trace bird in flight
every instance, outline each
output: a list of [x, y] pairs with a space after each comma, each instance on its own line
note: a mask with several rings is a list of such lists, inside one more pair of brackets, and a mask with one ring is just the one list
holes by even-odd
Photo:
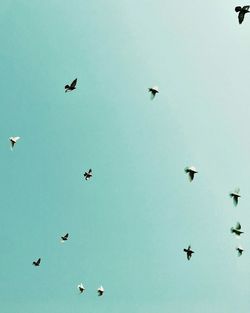
[[190, 182], [193, 181], [194, 177], [195, 174], [198, 173], [198, 172], [194, 166], [189, 166], [191, 167], [186, 167], [185, 170], [186, 173], [188, 174]]
[[75, 89], [76, 89], [77, 79], [76, 77], [75, 81], [74, 79], [70, 85], [66, 85], [65, 88], [65, 92], [72, 91]]
[[68, 240], [69, 234], [68, 233], [63, 236], [61, 236], [61, 242], [63, 243]]
[[244, 7], [238, 6], [237, 7], [236, 5], [235, 10], [238, 14], [239, 25], [240, 23], [241, 25], [244, 19], [245, 15], [245, 14], [250, 12], [249, 10], [250, 6], [248, 5], [246, 6], [242, 6]]
[[15, 137], [10, 137], [9, 139], [11, 143], [11, 150], [13, 150], [14, 146], [16, 143], [16, 142], [21, 138], [17, 136]]
[[77, 286], [77, 287], [81, 294], [82, 293], [83, 293], [85, 289], [85, 288], [82, 283]]
[[37, 261], [33, 261], [33, 263], [32, 264], [37, 267], [38, 266], [40, 266], [41, 259], [40, 257]]
[[243, 248], [239, 246], [239, 247], [236, 248], [237, 252], [238, 252], [238, 256], [241, 256], [244, 250]]
[[238, 199], [242, 196], [238, 193], [240, 193], [240, 189], [238, 188], [236, 189], [234, 190], [236, 191], [229, 193], [231, 194], [229, 194], [231, 198], [233, 198], [234, 205], [237, 206], [238, 202]]
[[97, 290], [98, 296], [102, 296], [104, 292], [104, 290], [103, 286], [100, 286]]
[[154, 98], [157, 93], [159, 93], [159, 89], [158, 86], [153, 86], [155, 87], [148, 88], [148, 90], [151, 94], [151, 99], [155, 99]]
[[190, 244], [188, 247], [188, 249], [183, 249], [183, 250], [187, 255], [187, 259], [190, 260], [192, 256], [192, 255], [194, 252], [191, 248]]
[[232, 226], [231, 231], [231, 232], [237, 234], [235, 235], [239, 236], [243, 233], [245, 232], [241, 231], [241, 226], [239, 222], [238, 222], [235, 227], [234, 229]]
[[93, 175], [92, 173], [92, 169], [89, 169], [87, 173], [86, 171], [84, 174], [85, 180], [89, 180]]

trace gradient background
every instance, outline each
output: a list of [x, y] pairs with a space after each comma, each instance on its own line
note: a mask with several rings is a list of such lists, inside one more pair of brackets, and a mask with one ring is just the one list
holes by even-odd
[[[233, 8], [241, 3], [228, 0], [193, 1], [139, 0], [101, 0], [85, 1], [39, 0], [11, 1], [5, 0], [1, 5], [0, 17], [1, 25], [0, 73], [1, 77], [0, 136], [1, 209], [0, 214], [1, 244], [0, 271], [0, 295], [1, 313], [130, 312], [134, 313], [187, 312], [250, 312], [250, 216], [248, 203], [250, 196], [249, 182], [250, 164], [250, 122], [249, 96], [250, 14], [240, 26]], [[227, 194], [236, 187], [241, 187], [242, 197], [236, 209]], [[194, 165], [199, 172], [192, 184], [183, 171], [188, 165]], [[238, 240], [229, 230], [238, 220], [246, 233]], [[64, 94], [64, 85], [78, 77], [77, 89], [73, 93]], [[160, 92], [152, 102], [146, 88], [159, 85]], [[13, 152], [9, 149], [9, 136], [22, 136]], [[189, 263], [183, 250], [189, 243], [196, 252]], [[95, 177], [86, 183], [81, 174], [91, 167]], [[247, 250], [239, 259], [235, 248], [239, 243]], [[86, 289], [85, 294], [79, 296], [76, 287], [82, 281]], [[105, 289], [105, 295], [98, 298], [96, 290], [101, 283]], [[60, 244], [60, 236], [68, 232], [71, 238], [64, 244]], [[39, 256], [43, 259], [38, 269], [31, 265]]]

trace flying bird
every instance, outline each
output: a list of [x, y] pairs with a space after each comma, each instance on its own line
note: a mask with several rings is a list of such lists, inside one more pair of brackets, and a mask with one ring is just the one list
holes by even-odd
[[236, 5], [235, 10], [238, 14], [239, 25], [240, 23], [241, 25], [244, 19], [245, 15], [245, 14], [250, 12], [249, 10], [250, 6], [248, 5], [246, 6], [242, 6], [244, 7], [238, 6], [237, 7]]
[[245, 232], [241, 231], [241, 226], [239, 222], [238, 222], [235, 227], [234, 229], [232, 226], [231, 231], [231, 232], [237, 234], [235, 235], [239, 236], [243, 233]]
[[239, 247], [236, 248], [237, 252], [238, 252], [238, 256], [241, 256], [244, 250], [243, 248], [239, 246]]
[[151, 94], [151, 99], [155, 99], [154, 98], [157, 93], [159, 93], [159, 89], [158, 86], [153, 86], [155, 87], [148, 88], [148, 90]]
[[37, 261], [33, 261], [33, 263], [32, 264], [37, 267], [38, 266], [40, 266], [41, 259], [40, 257]]
[[72, 91], [75, 89], [76, 89], [77, 79], [76, 77], [75, 81], [74, 79], [70, 85], [66, 85], [65, 88], [65, 92]]
[[102, 296], [104, 292], [104, 290], [103, 286], [100, 286], [97, 290], [98, 296]]
[[11, 149], [13, 149], [15, 144], [16, 144], [16, 142], [21, 138], [17, 136], [18, 137], [10, 137], [9, 139], [11, 143]]
[[87, 173], [86, 171], [84, 174], [85, 180], [89, 180], [93, 175], [92, 173], [92, 169], [89, 169]]
[[194, 177], [195, 174], [198, 173], [198, 172], [194, 166], [189, 166], [191, 167], [186, 167], [185, 170], [186, 173], [188, 174], [190, 182], [193, 181]]
[[61, 242], [63, 243], [68, 240], [69, 234], [68, 233], [63, 236], [61, 236]]
[[83, 293], [85, 289], [85, 288], [82, 283], [77, 286], [77, 287], [81, 294], [82, 293]]
[[187, 259], [190, 260], [192, 256], [192, 255], [194, 252], [191, 248], [190, 244], [188, 247], [188, 249], [183, 249], [183, 250], [187, 255]]
[[234, 205], [237, 206], [238, 202], [238, 199], [242, 196], [238, 193], [240, 193], [240, 189], [238, 188], [236, 189], [234, 190], [236, 191], [229, 193], [231, 194], [229, 194], [231, 198], [233, 198]]

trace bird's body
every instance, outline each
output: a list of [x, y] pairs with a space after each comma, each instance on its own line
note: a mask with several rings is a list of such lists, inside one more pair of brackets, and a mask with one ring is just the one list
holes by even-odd
[[158, 86], [153, 86], [155, 87], [148, 88], [148, 90], [151, 94], [151, 99], [153, 99], [158, 92], [159, 94], [159, 90]]
[[239, 247], [236, 248], [237, 252], [238, 252], [238, 256], [241, 256], [244, 250], [243, 248], [239, 246]]
[[40, 257], [37, 261], [33, 261], [33, 263], [32, 264], [37, 267], [38, 266], [40, 266], [41, 259]]
[[61, 236], [61, 241], [62, 243], [68, 240], [69, 234], [68, 233], [63, 236]]
[[92, 173], [92, 169], [89, 169], [88, 172], [85, 172], [84, 175], [85, 180], [89, 180], [93, 175]]
[[82, 293], [83, 293], [85, 289], [85, 288], [82, 283], [77, 286], [77, 287], [81, 294]]
[[240, 190], [238, 187], [234, 192], [232, 192], [229, 194], [231, 198], [233, 198], [234, 205], [237, 206], [239, 198], [242, 196], [239, 194]]
[[70, 85], [65, 85], [65, 92], [72, 91], [75, 89], [76, 89], [77, 79], [75, 79], [75, 81], [74, 79]]
[[13, 149], [15, 144], [16, 144], [16, 142], [21, 138], [18, 136], [14, 137], [10, 137], [9, 139], [11, 143], [11, 149]]
[[183, 249], [183, 250], [187, 255], [187, 259], [190, 260], [192, 256], [192, 255], [194, 252], [191, 248], [190, 244], [188, 247], [188, 249]]
[[100, 286], [97, 290], [98, 296], [102, 296], [104, 292], [104, 290], [103, 286]]
[[239, 236], [245, 232], [241, 231], [241, 227], [240, 223], [237, 223], [234, 229], [232, 226], [231, 231], [233, 233], [235, 233], [235, 235]]
[[193, 181], [194, 177], [195, 174], [198, 173], [198, 172], [194, 166], [189, 166], [191, 167], [186, 167], [185, 170], [186, 173], [188, 174], [190, 182]]
[[243, 21], [246, 13], [249, 13], [250, 11], [249, 12], [250, 6], [248, 5], [246, 6], [242, 6], [244, 7], [238, 6], [237, 7], [236, 5], [235, 10], [238, 14], [238, 18], [239, 24], [242, 24]]

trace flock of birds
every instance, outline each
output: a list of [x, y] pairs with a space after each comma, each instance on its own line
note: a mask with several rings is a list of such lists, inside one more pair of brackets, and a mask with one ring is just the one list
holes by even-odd
[[[238, 14], [238, 18], [239, 24], [242, 24], [246, 13], [250, 13], [250, 6], [235, 6], [235, 10]], [[185, 172], [188, 176], [191, 183], [193, 181], [195, 176], [198, 172], [194, 166], [190, 166], [185, 168]], [[241, 197], [239, 188], [229, 194], [232, 199], [235, 206], [237, 206], [240, 197]], [[70, 92], [76, 89], [77, 82], [77, 78], [72, 81], [70, 85], [65, 85], [65, 93]], [[231, 227], [231, 232], [238, 236], [244, 233], [241, 229], [241, 224], [238, 222], [235, 227]], [[152, 100], [159, 92], [159, 89], [157, 85], [149, 88], [148, 89]], [[184, 248], [183, 250], [186, 254], [188, 260], [190, 260], [194, 252], [191, 248], [191, 245], [189, 245], [188, 248]], [[9, 139], [11, 146], [11, 150], [12, 150], [20, 138], [18, 135], [14, 137], [10, 137]], [[93, 174], [92, 169], [87, 170], [89, 171], [84, 172], [83, 176], [86, 181], [92, 178]], [[104, 295], [104, 290], [103, 286], [99, 286], [97, 290], [98, 297]], [[77, 287], [80, 293], [80, 294], [84, 293], [85, 289], [84, 285], [81, 282]], [[62, 243], [66, 242], [69, 238], [69, 233], [64, 234], [66, 235], [61, 236], [61, 241]], [[244, 250], [240, 245], [236, 249], [237, 253], [238, 251], [238, 256], [241, 256]], [[38, 259], [32, 263], [35, 267], [39, 267], [41, 263], [41, 258]]]

